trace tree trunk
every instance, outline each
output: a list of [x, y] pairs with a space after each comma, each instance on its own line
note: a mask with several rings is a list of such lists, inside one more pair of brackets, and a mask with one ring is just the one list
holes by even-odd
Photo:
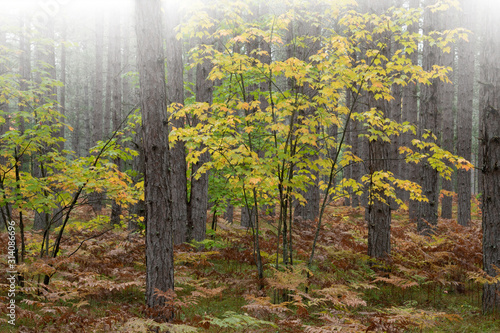
[[84, 88], [84, 99], [83, 104], [85, 112], [84, 113], [84, 123], [85, 133], [88, 133], [85, 137], [84, 148], [84, 152], [81, 156], [88, 156], [92, 145], [92, 128], [91, 124], [92, 122], [90, 118], [91, 109], [90, 105], [89, 82], [88, 83], [89, 78], [87, 77]]
[[223, 216], [226, 221], [231, 224], [233, 223], [234, 210], [234, 206], [230, 203], [229, 203], [226, 208], [226, 211], [224, 212], [224, 216]]
[[[473, 46], [474, 36], [469, 35], [469, 43], [462, 40], [459, 44], [458, 55], [458, 89], [457, 132], [457, 155], [463, 157], [468, 160], [471, 160], [472, 129], [473, 98], [474, 94], [474, 75], [475, 67], [474, 44]], [[465, 226], [469, 224], [471, 217], [471, 176], [472, 172], [461, 169], [457, 171], [457, 183], [458, 201], [457, 220], [459, 224]], [[472, 23], [472, 19], [476, 5], [469, 1], [462, 0], [461, 3], [463, 9], [462, 16], [462, 26], [467, 29], [473, 28]]]
[[[67, 34], [67, 29], [66, 22], [64, 19], [63, 23], [62, 32], [61, 54], [60, 65], [60, 71], [61, 73], [60, 80], [62, 84], [59, 94], [60, 96], [60, 106], [59, 111], [62, 115], [61, 122], [65, 122], [64, 116], [66, 113], [66, 86], [67, 82], [66, 77], [66, 69], [67, 71], [66, 64], [67, 55], [66, 48], [63, 42], [66, 42]], [[65, 127], [61, 126], [59, 133], [59, 137], [65, 138]], [[61, 152], [64, 148], [64, 142], [59, 143]]]
[[[354, 155], [361, 157], [361, 152], [360, 148], [361, 144], [361, 138], [358, 137], [359, 133], [358, 131], [359, 127], [358, 122], [354, 121], [349, 121], [350, 125], [350, 134], [349, 134], [351, 138], [352, 146], [351, 150]], [[351, 170], [351, 176], [353, 180], [360, 181], [361, 179], [361, 170], [362, 166], [358, 162], [350, 166]], [[360, 196], [355, 193], [353, 193], [351, 200], [351, 207], [355, 208], [360, 206]]]
[[[389, 203], [385, 203], [374, 197], [372, 197], [367, 208], [368, 240], [368, 255], [375, 258], [384, 258], [390, 255], [391, 247], [390, 241], [391, 221], [391, 209]], [[388, 144], [375, 141], [369, 143], [369, 160], [370, 170], [373, 171], [387, 170], [388, 164]], [[383, 194], [372, 188], [370, 192], [374, 192], [383, 197]]]
[[[243, 199], [245, 205], [241, 206], [241, 226], [247, 228], [251, 227], [254, 228], [256, 219], [255, 205], [253, 202], [253, 196], [249, 193], [245, 193], [248, 197]], [[259, 44], [257, 38], [255, 38], [246, 43], [244, 47], [246, 51], [248, 57], [256, 57], [255, 52], [259, 49]], [[245, 102], [251, 103], [255, 100], [253, 94], [257, 90], [258, 86], [255, 84], [246, 83], [247, 86], [245, 90], [246, 94], [245, 98]], [[250, 8], [250, 13], [247, 21], [255, 21], [258, 14], [258, 5], [254, 3]], [[245, 110], [245, 116], [247, 116], [255, 111], [253, 110]], [[249, 207], [245, 206], [247, 202], [251, 206]], [[255, 147], [251, 147], [249, 148], [255, 150]], [[251, 134], [247, 135], [250, 139]], [[258, 154], [258, 151], [255, 152]]]
[[[123, 35], [122, 39], [123, 51], [122, 71], [121, 74], [128, 74], [131, 70], [131, 66], [129, 62], [130, 56], [130, 43], [131, 37], [130, 33], [130, 28], [128, 24], [123, 24]], [[129, 110], [135, 105], [136, 101], [135, 102], [133, 91], [130, 87], [130, 79], [127, 75], [122, 78], [122, 83], [123, 105], [125, 110]], [[122, 21], [127, 22], [128, 17], [126, 15]]]
[[[200, 167], [211, 159], [208, 151], [200, 155], [198, 162], [192, 165], [191, 180], [191, 187], [189, 205], [189, 215], [190, 219], [189, 223], [192, 228], [191, 238], [193, 238], [197, 241], [201, 241], [205, 239], [206, 233], [206, 226], [208, 203], [208, 172], [203, 173], [198, 179], [195, 177]], [[196, 102], [203, 102], [212, 105], [213, 85], [213, 81], [208, 79], [208, 76], [213, 67], [210, 61], [206, 60], [196, 66], [196, 83], [195, 88], [196, 98]], [[193, 127], [200, 122], [195, 116], [192, 125]], [[208, 41], [202, 38], [202, 45]], [[202, 150], [204, 147], [200, 147]]]
[[[137, 176], [132, 180], [136, 183], [143, 179], [145, 173], [144, 168], [144, 152], [140, 137], [141, 135], [140, 133], [136, 133], [135, 141], [137, 142], [134, 148], [138, 151], [139, 155], [134, 157], [132, 161], [132, 169], [137, 172]], [[133, 231], [137, 230], [139, 225], [138, 223], [139, 217], [145, 217], [146, 211], [145, 202], [142, 200], [140, 200], [130, 208], [130, 213], [132, 214], [132, 218], [129, 220], [128, 227], [129, 230]]]
[[[402, 113], [402, 121], [411, 123], [409, 124], [417, 125], [419, 109], [418, 108], [418, 87], [416, 83], [410, 83], [403, 88]], [[401, 172], [406, 177], [413, 182], [417, 182], [418, 166], [412, 163], [403, 163]], [[410, 201], [408, 206], [409, 208], [409, 220], [416, 223], [417, 218], [416, 214], [418, 205], [417, 201]], [[410, 132], [401, 134], [401, 145], [412, 149], [411, 141], [416, 137]], [[408, 56], [412, 63], [413, 64], [417, 64], [418, 60], [418, 53], [416, 50]], [[409, 33], [415, 33], [419, 29], [418, 24], [414, 24], [408, 27]], [[410, 0], [409, 7], [412, 8], [418, 8], [420, 0]], [[409, 192], [404, 197], [407, 201], [409, 198]]]
[[[399, 137], [390, 137], [391, 141], [388, 147], [388, 170], [393, 173], [396, 178], [401, 179], [406, 179], [407, 175], [401, 173], [402, 165], [406, 163], [404, 160], [400, 160], [399, 149]], [[392, 87], [392, 95], [395, 99], [388, 103], [388, 110], [387, 117], [401, 124], [402, 116], [402, 86], [395, 84]], [[397, 198], [403, 198], [405, 191], [397, 187], [395, 190]], [[390, 206], [392, 210], [396, 210], [400, 207], [392, 198], [390, 201]], [[396, 50], [400, 46], [393, 41], [391, 43], [396, 46]]]
[[[72, 148], [78, 158], [80, 155], [80, 147], [81, 141], [80, 143], [81, 121], [81, 112], [82, 114], [81, 105], [81, 96], [76, 96], [75, 101], [75, 105], [73, 109], [74, 111], [74, 115], [75, 117], [73, 127], [73, 131], [71, 135], [72, 143]], [[87, 110], [83, 111], [86, 112]]]
[[[268, 98], [271, 93], [272, 88], [270, 84], [270, 79], [268, 80], [266, 76], [266, 80], [260, 83], [260, 92], [259, 96], [260, 108], [261, 110], [265, 111], [269, 106]], [[271, 47], [269, 42], [260, 36], [259, 41], [259, 49], [261, 54], [257, 56], [260, 62], [267, 65], [271, 64]], [[276, 212], [275, 211], [275, 206], [273, 205], [261, 204], [261, 211], [264, 215], [268, 215], [274, 216]], [[259, 8], [259, 17], [266, 17], [269, 13], [269, 6], [267, 2], [262, 2]], [[259, 158], [263, 158], [265, 154], [264, 150], [258, 151]], [[267, 76], [268, 72], [263, 74]]]
[[[454, 84], [438, 81], [439, 101], [439, 109], [441, 117], [441, 123], [442, 129], [441, 134], [441, 147], [453, 153], [454, 151], [454, 113], [453, 109], [454, 97]], [[441, 14], [440, 24], [442, 30], [455, 28], [456, 25], [453, 18], [458, 13], [452, 8]], [[443, 193], [441, 200], [441, 217], [447, 219], [452, 219], [452, 197]], [[451, 51], [448, 53], [443, 53], [441, 56], [441, 60], [440, 65], [448, 67], [454, 68], [455, 45], [451, 45]], [[442, 178], [442, 190], [453, 192], [453, 187], [452, 178], [448, 179]], [[453, 77], [449, 77], [452, 81]]]
[[[49, 24], [45, 26], [42, 32], [42, 36], [48, 41], [45, 43], [41, 43], [36, 46], [36, 57], [42, 67], [41, 70], [46, 72], [46, 76], [52, 80], [56, 80], [56, 76], [54, 40], [54, 25], [52, 21]], [[43, 230], [50, 228], [51, 220], [51, 215], [48, 213], [35, 211], [33, 227], [34, 230]], [[45, 177], [45, 173], [43, 164], [37, 156], [33, 156], [33, 176], [38, 178]], [[45, 92], [45, 96], [39, 98], [57, 99], [57, 91], [55, 87], [52, 88]], [[45, 147], [36, 153], [40, 156], [42, 156], [49, 152], [49, 147]], [[36, 76], [36, 82], [37, 80], [40, 84], [44, 78], [40, 72]], [[42, 120], [36, 119], [37, 122]], [[42, 66], [49, 66], [45, 68]]]
[[[345, 145], [349, 147], [350, 145], [352, 151], [353, 138], [352, 127], [352, 123], [350, 120], [347, 124], [345, 139]], [[351, 164], [344, 167], [342, 174], [342, 178], [347, 180], [352, 178], [352, 168]], [[350, 109], [352, 102], [352, 93], [350, 90], [346, 90], [345, 94], [346, 96], [346, 107]], [[350, 188], [348, 191], [349, 195], [344, 198], [343, 206], [351, 206], [351, 199], [353, 196], [353, 192]]]
[[252, 201], [250, 197], [248, 200], [248, 204], [250, 205], [250, 209], [244, 204], [241, 208], [241, 226], [247, 228], [251, 228], [256, 225], [255, 224], [255, 218], [256, 216], [254, 210], [255, 206], [254, 206]]
[[[189, 218], [188, 214], [187, 183], [186, 173], [187, 169], [186, 160], [185, 146], [182, 141], [178, 141], [170, 149], [171, 167], [170, 174], [172, 198], [173, 202], [172, 207], [172, 215], [174, 231], [174, 244], [180, 244], [191, 238], [189, 234], [193, 231], [188, 229], [188, 222]], [[168, 102], [174, 109], [169, 112], [173, 112], [184, 104], [184, 83], [183, 72], [182, 49], [181, 41], [176, 38], [177, 32], [173, 29], [180, 23], [179, 2], [172, 0], [168, 0], [167, 7], [166, 38], [166, 48], [167, 52], [166, 56], [167, 66], [167, 92]], [[172, 120], [172, 126], [178, 128], [184, 127], [184, 119], [180, 118], [176, 118]]]
[[103, 136], [103, 103], [102, 105], [103, 97], [103, 28], [103, 17], [102, 13], [98, 13], [96, 17], [96, 25], [95, 64], [95, 78], [93, 106], [94, 111], [93, 114], [93, 144], [101, 140]]
[[165, 292], [173, 290], [174, 281], [172, 231], [171, 207], [168, 176], [169, 161], [168, 140], [167, 98], [166, 94], [164, 56], [163, 48], [161, 7], [160, 0], [136, 0], [136, 30], [138, 46], [138, 65], [140, 84], [140, 95], [142, 116], [145, 165], [146, 238], [146, 303], [148, 307], [158, 310], [156, 315], [165, 320], [172, 318], [170, 314], [160, 314], [161, 307], [166, 303], [166, 298], [156, 295], [156, 289]]
[[[112, 59], [110, 68], [112, 80], [111, 84], [112, 92], [112, 125], [113, 131], [117, 131], [122, 119], [122, 91], [121, 68], [122, 64], [121, 59], [121, 37], [120, 12], [119, 8], [110, 19], [110, 31], [111, 41], [109, 50]], [[115, 201], [113, 201], [112, 206], [110, 219], [111, 225], [119, 225], [121, 220], [122, 207]], [[122, 161], [119, 159], [115, 159], [114, 162], [117, 166], [118, 170], [122, 170]]]
[[112, 126], [111, 126], [113, 114], [112, 105], [113, 96], [112, 96], [113, 74], [113, 62], [115, 61], [114, 54], [114, 50], [113, 50], [115, 41], [113, 36], [114, 32], [113, 22], [116, 18], [115, 17], [116, 13], [114, 12], [108, 14], [108, 25], [107, 50], [107, 62], [105, 74], [106, 75], [105, 98], [104, 114], [103, 125], [103, 138], [107, 138], [111, 132]]
[[[368, 255], [377, 258], [384, 258], [390, 255], [391, 207], [389, 198], [383, 194], [383, 190], [379, 190], [376, 185], [370, 184], [367, 209], [365, 210], [365, 214], [368, 226]], [[388, 159], [391, 155], [390, 147], [391, 145], [385, 142], [380, 137], [376, 140], [368, 142], [368, 168], [371, 176], [376, 172], [389, 170], [389, 166], [394, 164]], [[369, 93], [368, 99], [369, 103], [368, 108], [374, 107], [387, 117], [400, 115], [400, 106], [398, 111], [397, 109], [399, 104], [394, 101], [392, 106], [382, 98], [377, 100], [374, 96], [374, 93]], [[377, 45], [374, 47], [368, 44], [368, 48], [376, 48], [384, 58], [390, 59], [391, 47], [391, 37], [389, 33], [384, 33], [375, 35], [375, 39], [381, 46]], [[372, 3], [372, 9], [375, 14], [382, 15], [387, 9], [389, 4], [385, 2]], [[383, 60], [381, 66], [385, 66]]]
[[[26, 16], [22, 14], [20, 25], [21, 30], [20, 39], [20, 48], [21, 52], [19, 62], [20, 70], [20, 82], [19, 86], [22, 91], [27, 91], [29, 83], [28, 83], [31, 79], [31, 47], [29, 37], [27, 37], [31, 35], [30, 28], [30, 23], [26, 21]], [[19, 112], [21, 113], [26, 110], [25, 101], [20, 98], [19, 101]], [[20, 120], [19, 129], [20, 133], [24, 133], [25, 129], [25, 122]], [[21, 164], [26, 163], [25, 158], [21, 158]]]
[[[484, 7], [486, 17], [482, 20], [485, 26], [482, 51], [481, 72], [481, 97], [480, 95], [482, 126], [481, 140], [483, 193], [482, 208], [483, 245], [483, 268], [486, 273], [494, 278], [500, 273], [496, 270], [500, 267], [500, 77], [498, 57], [500, 53], [500, 24], [494, 16], [496, 1], [488, 1], [489, 6]], [[494, 284], [485, 284], [483, 288], [483, 312], [489, 312], [500, 311], [500, 283]]]
[[[438, 215], [439, 194], [438, 189], [438, 174], [436, 170], [432, 168], [428, 161], [423, 161], [419, 175], [423, 194], [427, 197], [428, 202], [419, 202], [417, 216], [417, 230], [425, 234], [430, 233], [433, 227], [437, 225]], [[431, 135], [428, 136], [427, 141], [434, 141], [432, 135], [439, 136], [438, 129], [438, 79], [432, 79], [430, 85], [422, 86], [422, 100], [419, 121], [419, 126], [422, 131], [428, 131]], [[433, 65], [438, 64], [438, 51], [437, 47], [429, 45], [429, 43], [424, 43], [423, 69], [427, 71], [431, 70]], [[424, 15], [424, 27], [425, 33], [436, 30], [437, 22], [436, 13], [432, 13], [430, 9], [426, 8]]]
[[[319, 172], [314, 170], [313, 168], [309, 168], [311, 183], [306, 185], [305, 191], [300, 191], [306, 202], [303, 204], [299, 204], [298, 201], [294, 204], [294, 219], [310, 220], [314, 221], [319, 215], [320, 200], [319, 179]], [[296, 46], [297, 50], [297, 58], [306, 62], [310, 62], [309, 57], [316, 54], [322, 46], [317, 38], [321, 35], [321, 27], [314, 25], [310, 22], [299, 21], [297, 29], [299, 37], [304, 38], [304, 42], [307, 47], [302, 47]], [[313, 87], [309, 84], [305, 84], [302, 92], [307, 98], [311, 102], [316, 93]], [[306, 156], [312, 165], [317, 158], [316, 153], [312, 145], [307, 147], [312, 152]], [[313, 117], [317, 110], [310, 108], [300, 112], [303, 117]], [[312, 130], [319, 131], [319, 127]]]
[[[92, 144], [94, 145], [103, 138], [103, 62], [103, 32], [104, 28], [103, 25], [104, 17], [101, 11], [96, 14], [96, 35], [95, 81], [93, 101], [93, 117], [92, 121], [93, 127], [93, 131]], [[93, 192], [88, 195], [88, 200], [93, 209], [96, 213], [100, 213], [103, 207], [104, 194], [100, 192]]]
[[[9, 113], [9, 103], [3, 100], [0, 104], [0, 109], [3, 113], [1, 118], [4, 118], [4, 122], [0, 124], [0, 136], [2, 136], [9, 130], [10, 124], [8, 115]], [[8, 221], [8, 214], [4, 214], [4, 211], [11, 212], [11, 205], [7, 204], [5, 208], [0, 206], [0, 231], [6, 228]], [[0, 47], [6, 47], [6, 35], [5, 31], [0, 31]], [[8, 72], [8, 68], [2, 63], [0, 63], [0, 73], [4, 73]], [[5, 156], [0, 156], [0, 164], [4, 165], [7, 160]], [[0, 174], [1, 177], [4, 177], [5, 174], [3, 170]]]
[[[500, 76], [490, 78], [495, 81], [485, 81], [494, 84], [495, 92], [485, 92], [482, 97], [487, 101], [486, 107], [483, 111], [484, 120], [483, 143], [483, 163], [482, 167], [483, 175], [483, 203], [482, 207], [483, 245], [483, 261], [484, 271], [491, 276], [498, 276], [499, 272], [497, 270], [500, 266], [500, 110]], [[483, 290], [483, 312], [500, 311], [500, 283], [494, 284], [485, 284]], [[496, 51], [500, 51], [499, 47]]]

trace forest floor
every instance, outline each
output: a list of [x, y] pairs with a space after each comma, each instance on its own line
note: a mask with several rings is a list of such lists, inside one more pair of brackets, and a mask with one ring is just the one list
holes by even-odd
[[[260, 242], [265, 269], [264, 280], [259, 282], [255, 265], [251, 231], [220, 221], [215, 232], [210, 230], [204, 242], [177, 246], [175, 252], [175, 294], [165, 294], [167, 301], [166, 313], [175, 315], [172, 324], [159, 324], [149, 320], [144, 301], [145, 264], [143, 235], [122, 230], [86, 230], [84, 222], [90, 215], [84, 206], [74, 217], [79, 222], [69, 229], [64, 240], [60, 257], [51, 261], [36, 259], [34, 248], [27, 248], [32, 255], [17, 269], [25, 274], [24, 286], [19, 290], [16, 306], [17, 326], [14, 330], [6, 321], [7, 299], [2, 292], [0, 307], [0, 332], [290, 332], [500, 332], [500, 314], [482, 315], [481, 308], [482, 273], [480, 269], [482, 259], [480, 214], [474, 202], [474, 219], [470, 227], [461, 227], [452, 220], [440, 220], [436, 233], [427, 238], [417, 234], [415, 225], [409, 222], [407, 212], [394, 211], [392, 229], [392, 257], [385, 262], [375, 261], [367, 256], [367, 230], [363, 219], [364, 209], [333, 205], [328, 208], [326, 222], [321, 232], [313, 266], [308, 270], [306, 264], [310, 252], [315, 227], [314, 223], [296, 222], [293, 232], [294, 270], [275, 269], [277, 237], [275, 219], [264, 218]], [[39, 233], [27, 231], [28, 244], [34, 244], [42, 238]], [[6, 254], [2, 247], [0, 266], [6, 272]], [[48, 287], [42, 284], [44, 273], [53, 275]], [[0, 235], [2, 245], [8, 243], [5, 232]], [[1, 289], [7, 289], [7, 283], [2, 280]]]

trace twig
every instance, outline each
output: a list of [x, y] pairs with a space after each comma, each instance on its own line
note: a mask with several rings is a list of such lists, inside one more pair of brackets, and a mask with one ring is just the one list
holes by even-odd
[[110, 228], [97, 235], [95, 235], [83, 240], [80, 244], [67, 258], [71, 257], [74, 254], [78, 251], [85, 241], [95, 238], [99, 237], [108, 232], [109, 231], [113, 230], [115, 228]]

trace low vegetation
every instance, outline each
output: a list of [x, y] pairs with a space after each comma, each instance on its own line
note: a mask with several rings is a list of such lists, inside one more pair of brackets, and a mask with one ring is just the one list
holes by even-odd
[[[500, 330], [499, 314], [481, 315], [481, 296], [483, 284], [480, 211], [474, 203], [474, 219], [468, 228], [460, 226], [453, 220], [440, 220], [436, 233], [429, 238], [416, 233], [416, 224], [408, 222], [407, 211], [395, 211], [392, 229], [392, 256], [386, 261], [377, 261], [367, 256], [367, 232], [362, 208], [343, 207], [338, 202], [328, 207], [324, 226], [319, 238], [316, 259], [310, 270], [306, 266], [314, 236], [315, 224], [302, 221], [295, 222], [294, 235], [293, 269], [276, 263], [277, 223], [275, 218], [262, 215], [261, 242], [262, 260], [265, 267], [264, 281], [259, 281], [253, 250], [253, 237], [250, 231], [220, 219], [217, 231], [209, 231], [206, 241], [177, 246], [175, 250], [175, 293], [158, 293], [168, 300], [162, 311], [175, 317], [171, 324], [159, 324], [147, 318], [152, 317], [144, 303], [145, 261], [144, 238], [141, 233], [131, 233], [121, 228], [89, 230], [84, 223], [75, 223], [76, 227], [69, 229], [61, 243], [61, 256], [51, 259], [39, 259], [35, 252], [28, 249], [26, 261], [19, 268], [25, 279], [18, 295], [17, 310], [19, 332], [346, 332], [496, 332]], [[92, 217], [92, 211], [84, 205], [78, 208], [73, 218], [82, 222]], [[41, 233], [29, 230], [26, 234], [29, 245], [42, 241]], [[0, 331], [8, 331], [9, 325], [1, 317]], [[52, 276], [50, 286], [41, 283], [45, 275]], [[1, 234], [2, 242], [6, 242], [7, 234]], [[6, 301], [0, 305], [5, 314]], [[6, 262], [2, 260], [2, 270], [6, 269]]]

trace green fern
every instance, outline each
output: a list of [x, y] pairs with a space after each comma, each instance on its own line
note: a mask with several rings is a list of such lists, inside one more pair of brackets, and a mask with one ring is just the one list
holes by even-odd
[[258, 319], [250, 316], [246, 314], [241, 314], [231, 311], [226, 311], [223, 315], [221, 319], [210, 316], [207, 316], [205, 320], [201, 323], [208, 323], [212, 325], [218, 326], [222, 328], [240, 329], [259, 328], [266, 326], [270, 326], [274, 328], [278, 328], [278, 326], [271, 322]]

